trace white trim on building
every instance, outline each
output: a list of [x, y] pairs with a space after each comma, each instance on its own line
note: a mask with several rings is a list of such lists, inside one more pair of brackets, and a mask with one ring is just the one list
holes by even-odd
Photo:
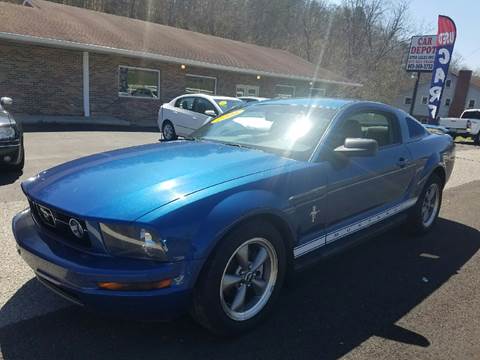
[[83, 83], [83, 104], [84, 116], [86, 117], [90, 117], [90, 87], [89, 64], [89, 53], [85, 51], [84, 53], [83, 51], [82, 67]]

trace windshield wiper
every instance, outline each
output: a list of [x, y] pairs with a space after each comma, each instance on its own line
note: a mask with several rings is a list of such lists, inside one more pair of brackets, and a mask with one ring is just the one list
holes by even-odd
[[224, 142], [219, 142], [225, 145], [236, 147], [248, 149], [253, 149], [255, 148], [245, 145], [236, 143]]

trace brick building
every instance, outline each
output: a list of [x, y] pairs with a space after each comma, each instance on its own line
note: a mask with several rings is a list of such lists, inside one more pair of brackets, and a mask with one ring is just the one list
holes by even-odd
[[[459, 117], [465, 109], [480, 108], [480, 79], [473, 76], [471, 70], [460, 70], [458, 73], [450, 72], [447, 77], [443, 94], [438, 112], [438, 117]], [[418, 119], [425, 122], [429, 118], [428, 101], [431, 78], [431, 73], [422, 74], [423, 81], [419, 85], [415, 102], [413, 109], [413, 115]], [[410, 88], [402, 92], [395, 100], [393, 105], [409, 112], [412, 105], [412, 89]]]
[[0, 2], [0, 95], [14, 98], [13, 112], [18, 114], [98, 117], [109, 116], [141, 124], [154, 124], [160, 105], [185, 92], [200, 92], [231, 96], [248, 95], [270, 97], [283, 96], [334, 95], [344, 88], [358, 85], [342, 77], [314, 65], [288, 52], [254, 45], [147, 22], [39, 0], [32, 0], [26, 5]]

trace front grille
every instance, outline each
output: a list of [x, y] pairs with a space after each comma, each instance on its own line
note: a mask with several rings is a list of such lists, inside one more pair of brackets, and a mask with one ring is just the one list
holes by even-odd
[[76, 247], [89, 248], [91, 247], [91, 243], [89, 237], [85, 221], [37, 203], [29, 199], [30, 210], [36, 222], [40, 227], [48, 232], [52, 233], [65, 242]]

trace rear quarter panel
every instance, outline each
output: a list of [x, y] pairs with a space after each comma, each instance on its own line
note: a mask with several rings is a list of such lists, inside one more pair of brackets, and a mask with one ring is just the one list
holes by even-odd
[[452, 138], [448, 135], [429, 134], [425, 137], [408, 142], [406, 145], [412, 156], [412, 158], [416, 166], [415, 169], [415, 175], [413, 180], [412, 189], [414, 196], [418, 196], [422, 190], [426, 182], [430, 176], [439, 166], [442, 167], [445, 172], [445, 182], [447, 182], [453, 170], [455, 151], [455, 146]]
[[475, 135], [479, 133], [480, 131], [480, 120], [476, 119], [475, 120], [471, 120], [471, 134], [475, 134]]

